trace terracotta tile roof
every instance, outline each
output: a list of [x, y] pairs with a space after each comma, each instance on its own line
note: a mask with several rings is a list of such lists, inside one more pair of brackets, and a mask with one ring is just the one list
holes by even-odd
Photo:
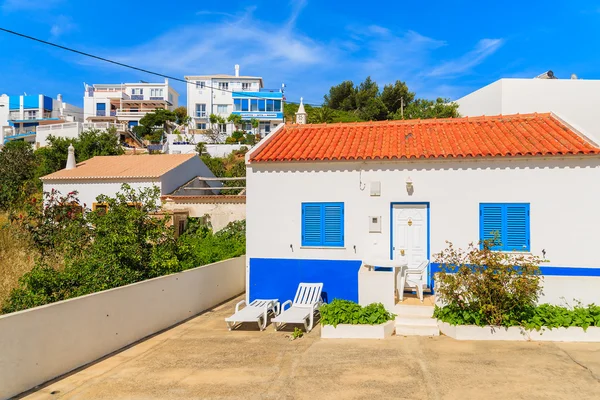
[[375, 160], [396, 159], [483, 157], [572, 155], [581, 154], [600, 154], [598, 147], [551, 113], [463, 118], [327, 124], [286, 125], [251, 155], [250, 162], [281, 161]]
[[144, 178], [159, 178], [169, 171], [189, 160], [197, 156], [194, 154], [161, 154], [159, 155], [132, 155], [110, 156], [97, 156], [83, 162], [77, 164], [77, 168], [68, 170], [64, 169], [45, 176], [40, 179], [44, 180], [76, 180], [99, 179], [97, 180], [131, 178], [135, 179]]

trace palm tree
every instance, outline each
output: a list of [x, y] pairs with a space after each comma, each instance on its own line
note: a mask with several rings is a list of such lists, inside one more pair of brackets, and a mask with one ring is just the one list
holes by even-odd
[[315, 108], [313, 113], [310, 118], [312, 123], [324, 123], [331, 122], [333, 118], [333, 110], [328, 107], [324, 106], [319, 108]]

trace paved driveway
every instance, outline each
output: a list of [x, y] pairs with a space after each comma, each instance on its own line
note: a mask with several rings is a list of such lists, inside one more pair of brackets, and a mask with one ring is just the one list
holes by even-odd
[[461, 342], [448, 338], [394, 337], [384, 341], [350, 340], [321, 340], [319, 327], [301, 339], [289, 341], [289, 332], [275, 332], [271, 325], [263, 333], [253, 327], [228, 333], [223, 319], [232, 313], [236, 299], [53, 383], [24, 398], [31, 399], [336, 399], [600, 399], [600, 344], [575, 344], [488, 342]]

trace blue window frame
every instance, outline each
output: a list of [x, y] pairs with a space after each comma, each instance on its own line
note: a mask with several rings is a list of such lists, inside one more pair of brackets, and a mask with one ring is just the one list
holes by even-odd
[[241, 111], [249, 111], [249, 100], [247, 99], [242, 99], [241, 102], [242, 106]]
[[266, 111], [274, 111], [274, 100], [266, 100]]
[[281, 112], [281, 100], [275, 100], [274, 103], [274, 111], [279, 112]]
[[234, 111], [242, 111], [242, 100], [240, 99], [234, 99]]
[[337, 203], [302, 203], [302, 238], [301, 242], [302, 246], [337, 247], [344, 247], [344, 203]]
[[480, 203], [480, 241], [492, 240], [498, 237], [499, 243], [492, 247], [492, 250], [507, 251], [530, 251], [530, 204], [526, 203]]
[[265, 100], [263, 99], [259, 99], [258, 102], [258, 111], [262, 111], [264, 112], [266, 110], [265, 105]]
[[251, 99], [250, 102], [250, 111], [258, 111], [258, 99]]

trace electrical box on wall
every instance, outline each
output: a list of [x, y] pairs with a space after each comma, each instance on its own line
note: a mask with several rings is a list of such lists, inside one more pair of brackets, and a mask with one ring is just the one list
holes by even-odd
[[370, 183], [370, 195], [373, 196], [380, 196], [381, 194], [381, 182], [379, 181], [374, 181]]
[[372, 233], [381, 233], [381, 217], [379, 216], [370, 216], [369, 219], [369, 232]]

